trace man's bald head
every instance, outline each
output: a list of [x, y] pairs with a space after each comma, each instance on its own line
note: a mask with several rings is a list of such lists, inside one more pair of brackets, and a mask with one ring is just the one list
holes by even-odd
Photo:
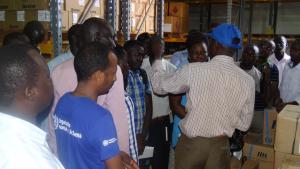
[[107, 45], [110, 45], [115, 46], [114, 35], [113, 29], [112, 28], [104, 19], [100, 18], [93, 17], [88, 19], [83, 23], [82, 28], [82, 35], [81, 40], [82, 38], [81, 46], [83, 46], [83, 44], [92, 43], [90, 42], [95, 42], [110, 43]]

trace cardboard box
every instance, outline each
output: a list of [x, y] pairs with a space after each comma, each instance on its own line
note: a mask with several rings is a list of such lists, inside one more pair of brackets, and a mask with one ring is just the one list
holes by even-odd
[[266, 109], [264, 112], [263, 132], [263, 141], [262, 139], [263, 144], [270, 145], [274, 145], [275, 141], [276, 123], [277, 118], [277, 114], [278, 114], [275, 108], [273, 109]]
[[180, 22], [179, 26], [180, 24], [179, 32], [182, 33], [188, 33], [189, 29], [189, 19], [187, 18], [179, 17], [179, 24]]
[[230, 164], [230, 169], [240, 169], [241, 167], [241, 161], [234, 157], [231, 157]]
[[50, 30], [50, 11], [46, 10], [28, 10], [24, 11], [25, 13], [25, 21], [24, 25], [28, 22], [36, 20], [42, 23], [45, 29], [46, 30]]
[[251, 132], [247, 133], [244, 137], [244, 141], [245, 143], [254, 144], [258, 144], [258, 145], [262, 143], [262, 134], [260, 133], [254, 133]]
[[149, 16], [148, 16], [145, 22], [146, 22], [146, 32], [150, 33], [154, 33], [155, 31], [155, 17]]
[[146, 31], [146, 26], [145, 22], [142, 26], [141, 25], [140, 27], [142, 18], [141, 16], [135, 16], [137, 17], [132, 17], [131, 20], [131, 28], [132, 32], [137, 33], [138, 29], [141, 27], [140, 32], [141, 33]]
[[259, 169], [259, 162], [254, 160], [247, 160], [242, 167], [242, 169]]
[[12, 32], [13, 31], [18, 31], [23, 30], [24, 26], [25, 18], [25, 13], [21, 11], [17, 12], [19, 11], [11, 10], [13, 11], [7, 11], [1, 12], [2, 17], [1, 15], [0, 28], [4, 31], [8, 31]]
[[169, 5], [169, 16], [174, 16], [179, 17], [188, 18], [189, 14], [189, 5], [187, 3], [179, 2], [171, 2]]
[[68, 11], [82, 11], [84, 7], [87, 2], [87, 0], [65, 0], [64, 7], [65, 10]]
[[246, 156], [248, 160], [259, 160], [269, 162], [274, 162], [275, 155], [273, 147], [262, 145], [258, 145], [246, 143], [244, 145], [243, 152], [243, 156]]
[[298, 165], [300, 161], [300, 156], [294, 155], [289, 154], [285, 153], [276, 152], [275, 155], [275, 160], [274, 169], [282, 169], [284, 162], [285, 164], [286, 165]]
[[80, 11], [73, 11], [69, 12], [69, 27], [70, 27], [75, 24], [77, 24], [81, 13]]
[[271, 162], [259, 161], [259, 169], [273, 169], [274, 167], [274, 162]]
[[69, 29], [69, 25], [70, 27], [69, 22], [69, 12], [67, 11], [62, 11], [62, 23], [61, 27], [62, 31], [68, 31]]
[[164, 23], [167, 24], [169, 24], [171, 27], [171, 32], [174, 33], [179, 33], [180, 31], [180, 22], [178, 17], [170, 16], [166, 16], [165, 19]]
[[15, 0], [0, 0], [0, 10], [15, 10]]
[[18, 10], [49, 10], [50, 4], [50, 0], [15, 0], [15, 9]]
[[275, 146], [275, 150], [279, 152], [291, 154], [300, 155], [300, 106], [291, 105], [287, 105], [279, 114], [277, 118], [277, 126], [276, 133]]

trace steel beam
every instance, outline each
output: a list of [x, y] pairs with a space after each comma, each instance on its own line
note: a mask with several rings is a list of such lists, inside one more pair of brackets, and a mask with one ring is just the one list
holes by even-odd
[[164, 37], [164, 32], [163, 28], [164, 24], [164, 0], [157, 0], [157, 4], [156, 2], [157, 6], [157, 30], [156, 30], [158, 35], [162, 38]]
[[125, 41], [130, 40], [131, 25], [130, 22], [130, 14], [131, 4], [130, 0], [121, 0], [121, 29], [123, 33]]
[[51, 28], [53, 39], [53, 45], [54, 57], [59, 56], [60, 53], [62, 48], [62, 33], [61, 29], [62, 23], [61, 4], [61, 0], [51, 0], [50, 3], [50, 12], [51, 24]]

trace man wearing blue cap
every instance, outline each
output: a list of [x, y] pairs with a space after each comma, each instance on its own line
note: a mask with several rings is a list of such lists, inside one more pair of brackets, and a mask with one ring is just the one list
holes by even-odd
[[234, 25], [228, 24], [221, 24], [210, 32], [210, 50], [212, 57], [211, 61], [204, 63], [195, 63], [189, 64], [178, 70], [174, 73], [167, 73], [161, 62], [156, 60], [153, 66], [154, 71], [151, 77], [152, 86], [155, 93], [160, 94], [172, 93], [174, 94], [187, 93], [187, 114], [180, 124], [182, 132], [180, 139], [175, 151], [175, 169], [228, 169], [230, 165], [230, 152], [228, 139], [232, 136], [235, 130], [247, 131], [252, 120], [254, 108], [255, 88], [255, 84], [253, 78], [244, 71], [235, 65], [233, 57], [237, 48], [241, 48], [241, 33]]

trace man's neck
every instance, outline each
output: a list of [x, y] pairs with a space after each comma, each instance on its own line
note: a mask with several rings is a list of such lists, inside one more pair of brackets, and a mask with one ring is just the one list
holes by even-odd
[[284, 57], [284, 53], [279, 53], [281, 54], [275, 54], [275, 58], [279, 61], [281, 61]]
[[73, 93], [74, 96], [85, 97], [87, 97], [95, 101], [97, 101], [98, 94], [97, 91], [94, 87], [95, 86], [89, 85], [89, 83], [87, 82], [79, 82], [74, 92]]

